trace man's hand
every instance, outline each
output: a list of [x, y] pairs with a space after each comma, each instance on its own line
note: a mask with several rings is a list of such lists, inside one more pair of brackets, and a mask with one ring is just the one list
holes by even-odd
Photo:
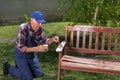
[[54, 42], [59, 43], [59, 37], [57, 36], [55, 36], [51, 38], [49, 40], [48, 38], [47, 44], [49, 44], [49, 45]]
[[52, 38], [53, 42], [59, 43], [57, 42], [59, 42], [59, 38], [60, 37], [56, 36]]
[[39, 49], [35, 51], [42, 52], [47, 52], [48, 50], [48, 45], [41, 45], [36, 47]]

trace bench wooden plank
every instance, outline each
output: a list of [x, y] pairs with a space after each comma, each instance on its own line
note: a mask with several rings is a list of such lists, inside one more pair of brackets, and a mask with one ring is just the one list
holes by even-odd
[[69, 47], [66, 47], [66, 51], [70, 52], [74, 52], [75, 54], [75, 52], [80, 53], [81, 52], [91, 54], [106, 54], [111, 55], [109, 54], [114, 55], [120, 55], [120, 51], [115, 51], [101, 50], [90, 49], [84, 48], [77, 48], [71, 47], [73, 48]]
[[99, 40], [98, 42], [99, 36], [99, 32], [96, 33], [95, 45], [95, 49], [97, 50], [98, 48], [98, 44]]
[[86, 58], [78, 57], [80, 58], [65, 55], [62, 59], [61, 64], [61, 68], [64, 69], [68, 69], [68, 68], [72, 70], [79, 70], [80, 71], [85, 69], [85, 70], [89, 72], [89, 71], [92, 72], [103, 72], [103, 73], [107, 71], [109, 73], [119, 74], [120, 72], [120, 62], [118, 61], [114, 61], [102, 60], [98, 59]]
[[120, 33], [120, 28], [119, 27], [113, 28], [109, 27], [95, 26], [88, 26], [80, 25], [76, 25], [74, 26], [69, 26], [65, 27], [68, 29], [66, 30], [72, 30], [77, 31], [75, 30], [84, 31], [96, 32], [109, 33]]
[[76, 57], [72, 56], [64, 55], [61, 60], [64, 62], [64, 61], [67, 62], [72, 62], [86, 64], [98, 65], [107, 66], [111, 66], [112, 65], [117, 68], [117, 66], [120, 70], [120, 61], [116, 60], [108, 60], [104, 59], [103, 61], [103, 59], [91, 58], [80, 57]]
[[111, 50], [111, 40], [112, 34], [110, 32], [108, 35], [108, 50]]
[[115, 38], [114, 47], [114, 51], [118, 50], [117, 49], [117, 47], [118, 43], [117, 45], [118, 41], [118, 34], [115, 34]]
[[104, 50], [105, 42], [105, 33], [103, 33], [102, 36], [102, 43], [101, 50]]
[[80, 37], [80, 33], [81, 32], [77, 31], [77, 35], [76, 44], [76, 48], [79, 48], [79, 43]]
[[[98, 66], [87, 64], [81, 64], [69, 62], [62, 62], [61, 65], [61, 69], [72, 70], [82, 71], [93, 72], [105, 73], [116, 74], [120, 74], [120, 70], [118, 70], [118, 68], [113, 67], [111, 66], [112, 67], [106, 66], [99, 66], [98, 64]], [[113, 69], [114, 68], [114, 71]]]
[[92, 32], [90, 32], [89, 41], [89, 49], [93, 48], [92, 47]]
[[70, 37], [71, 35], [70, 40], [70, 47], [74, 46], [73, 45], [73, 39], [74, 31], [72, 29], [71, 33]]

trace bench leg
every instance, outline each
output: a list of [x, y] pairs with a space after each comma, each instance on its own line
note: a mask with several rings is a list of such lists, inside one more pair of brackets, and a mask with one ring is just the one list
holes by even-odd
[[59, 53], [58, 58], [58, 79], [56, 80], [60, 80], [61, 73], [60, 64], [61, 66], [61, 61], [62, 53]]
[[56, 80], [60, 80], [61, 71], [59, 66], [58, 68], [58, 79]]

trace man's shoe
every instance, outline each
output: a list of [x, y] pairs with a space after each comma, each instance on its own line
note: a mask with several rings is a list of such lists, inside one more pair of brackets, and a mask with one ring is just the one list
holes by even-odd
[[10, 64], [8, 62], [4, 62], [3, 65], [3, 73], [4, 75], [8, 75], [9, 74], [9, 70]]

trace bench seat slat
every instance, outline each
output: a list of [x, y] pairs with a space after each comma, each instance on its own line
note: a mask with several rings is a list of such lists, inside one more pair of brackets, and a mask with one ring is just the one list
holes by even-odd
[[78, 70], [85, 70], [83, 69], [88, 70], [88, 73], [90, 71], [91, 73], [91, 69], [94, 73], [94, 71], [97, 72], [97, 71], [100, 72], [98, 71], [103, 72], [107, 72], [105, 71], [112, 73], [120, 74], [120, 62], [118, 61], [102, 60], [87, 58], [80, 57], [78, 58], [79, 57], [74, 57], [65, 55], [62, 59], [61, 64], [61, 68], [66, 69], [71, 68], [69, 69]]
[[106, 63], [108, 67], [110, 63], [110, 67], [111, 65], [118, 66], [120, 69], [120, 61], [116, 60], [104, 60], [106, 59], [102, 60], [104, 59], [100, 60], [102, 59], [92, 58], [78, 57], [77, 57], [72, 56], [64, 55], [62, 59], [62, 61], [70, 62], [81, 63], [89, 64], [98, 65], [106, 65]]
[[68, 62], [62, 62], [61, 65], [61, 69], [72, 70], [80, 71], [93, 72], [103, 73], [116, 74], [120, 74], [120, 70], [113, 70], [112, 66], [111, 68], [110, 68], [103, 66], [96, 66], [83, 64], [74, 63]]

